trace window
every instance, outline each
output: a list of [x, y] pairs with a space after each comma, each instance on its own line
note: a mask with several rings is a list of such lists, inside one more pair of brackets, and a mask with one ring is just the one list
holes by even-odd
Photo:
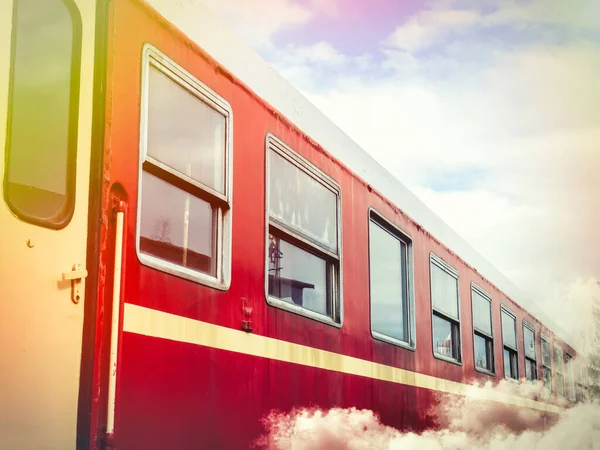
[[340, 190], [336, 183], [273, 136], [267, 136], [267, 191], [268, 231], [266, 264], [267, 270], [266, 288], [268, 303], [328, 323], [341, 324], [340, 265], [339, 198]]
[[141, 168], [138, 202], [138, 221], [137, 248], [140, 259], [146, 265], [219, 289], [227, 289], [230, 281], [231, 227], [231, 110], [227, 103], [199, 81], [152, 48], [146, 46], [142, 93], [140, 146]]
[[494, 358], [493, 333], [491, 309], [491, 298], [476, 286], [472, 284], [471, 292], [474, 335], [474, 350], [475, 368], [490, 373], [494, 373]]
[[412, 328], [413, 301], [412, 288], [410, 280], [411, 274], [410, 267], [411, 263], [412, 243], [410, 239], [378, 215], [371, 211], [370, 216], [369, 245], [371, 330], [374, 337], [414, 348], [414, 332]]
[[585, 402], [585, 389], [584, 387], [585, 379], [584, 375], [585, 371], [585, 363], [580, 360], [576, 366], [577, 376], [577, 401], [581, 403]]
[[554, 350], [554, 354], [555, 368], [556, 386], [557, 394], [564, 397], [565, 393], [564, 378], [564, 365], [562, 349], [557, 345], [555, 345]]
[[461, 362], [460, 314], [459, 305], [458, 272], [432, 253], [430, 259], [430, 272], [432, 311], [433, 349], [435, 356], [455, 362]]
[[525, 376], [527, 381], [533, 381], [538, 379], [537, 372], [537, 360], [535, 344], [535, 332], [533, 326], [528, 324], [524, 320], [523, 325], [524, 344], [525, 362]]
[[502, 333], [503, 339], [503, 354], [505, 378], [514, 379], [519, 379], [518, 364], [518, 353], [516, 333], [516, 317], [506, 309], [502, 308], [501, 311]]
[[542, 336], [541, 338], [542, 360], [542, 377], [544, 386], [549, 392], [553, 392], [552, 383], [552, 353], [550, 341]]
[[568, 391], [568, 398], [572, 401], [576, 401], [575, 388], [575, 383], [574, 364], [573, 357], [566, 353], [565, 356], [567, 372], [569, 390]]
[[75, 194], [75, 164], [76, 160], [81, 41], [81, 21], [75, 5], [69, 0], [14, 0], [11, 72], [4, 181], [4, 194], [7, 205], [20, 219], [51, 228], [61, 228], [67, 225], [73, 213]]

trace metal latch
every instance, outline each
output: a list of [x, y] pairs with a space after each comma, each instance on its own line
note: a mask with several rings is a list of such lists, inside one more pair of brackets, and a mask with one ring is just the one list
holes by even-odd
[[87, 277], [88, 273], [87, 269], [83, 269], [81, 264], [74, 264], [71, 271], [62, 273], [62, 281], [71, 281], [71, 299], [73, 303], [78, 304], [80, 300], [80, 293], [81, 283], [82, 279]]

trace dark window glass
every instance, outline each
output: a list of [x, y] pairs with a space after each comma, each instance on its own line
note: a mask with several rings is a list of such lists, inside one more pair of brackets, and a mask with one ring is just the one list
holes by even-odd
[[268, 291], [269, 295], [285, 301], [324, 315], [330, 315], [330, 298], [326, 275], [328, 263], [323, 259], [298, 247], [270, 234], [269, 239], [269, 258]]
[[433, 332], [434, 352], [438, 355], [457, 360], [458, 361], [460, 357], [459, 340], [458, 339], [459, 329], [457, 324], [451, 321], [434, 314], [433, 317]]
[[7, 155], [4, 186], [7, 203], [16, 214], [25, 220], [56, 228], [66, 225], [72, 214], [74, 200], [75, 162], [76, 156], [80, 41], [81, 37], [79, 17], [74, 12], [75, 5], [68, 6], [64, 0], [15, 0], [14, 5], [13, 52], [7, 135]]
[[485, 370], [492, 373], [494, 369], [493, 364], [493, 347], [492, 340], [481, 335], [475, 334], [474, 337], [475, 363], [475, 367]]
[[518, 368], [517, 353], [505, 347], [503, 352], [504, 366], [505, 377], [507, 378], [518, 379]]
[[454, 319], [458, 320], [459, 316], [458, 311], [458, 279], [439, 267], [435, 264], [431, 264], [431, 290], [433, 308], [445, 314]]
[[492, 335], [491, 312], [491, 305], [490, 301], [474, 290], [472, 291], [473, 324], [476, 329], [489, 335]]
[[535, 360], [532, 360], [526, 357], [525, 362], [525, 371], [526, 379], [530, 381], [536, 380], [537, 378], [537, 369]]
[[568, 384], [568, 396], [570, 400], [575, 401], [575, 384], [574, 365], [572, 356], [568, 354], [565, 355], [566, 361], [567, 374]]
[[408, 312], [406, 275], [407, 271], [407, 244], [385, 230], [375, 222], [371, 221], [369, 238], [370, 248], [370, 289], [371, 311], [371, 326], [374, 331], [402, 341], [408, 342]]
[[505, 345], [509, 346], [517, 350], [516, 329], [515, 322], [516, 324], [516, 319], [504, 311], [503, 310], [501, 315], [502, 323], [502, 332], [504, 346]]
[[[215, 223], [213, 209], [209, 203], [182, 190], [145, 171], [142, 174], [142, 205], [140, 223], [140, 251], [175, 264], [212, 275], [216, 275], [216, 242]], [[158, 203], [155, 199], [162, 199]]]

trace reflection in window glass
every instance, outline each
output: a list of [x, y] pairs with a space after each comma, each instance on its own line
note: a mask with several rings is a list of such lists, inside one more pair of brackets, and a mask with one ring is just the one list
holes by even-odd
[[276, 151], [271, 151], [269, 158], [269, 209], [271, 217], [288, 226], [295, 231], [317, 242], [326, 249], [337, 253], [337, 195], [298, 167], [282, 157]]
[[[216, 273], [215, 240], [213, 210], [210, 204], [144, 171], [142, 177], [142, 192], [140, 234], [140, 250], [145, 253], [175, 264], [212, 275]], [[161, 201], [157, 202], [158, 197]]]
[[433, 307], [453, 318], [458, 320], [458, 280], [453, 276], [449, 274], [435, 264], [431, 264], [431, 279], [432, 299]]
[[517, 354], [504, 347], [503, 355], [504, 363], [504, 370], [506, 378], [518, 379], [518, 367]]
[[473, 314], [473, 324], [475, 328], [489, 335], [492, 335], [491, 316], [491, 304], [489, 300], [485, 298], [473, 289], [472, 292]]
[[474, 338], [475, 362], [475, 366], [481, 369], [491, 372], [493, 371], [493, 350], [492, 341], [475, 333]]
[[537, 379], [537, 374], [536, 363], [535, 361], [528, 358], [526, 358], [525, 361], [525, 371], [526, 379], [531, 381]]
[[573, 360], [571, 355], [567, 354], [565, 355], [566, 361], [566, 365], [568, 377], [568, 396], [570, 400], [575, 400], [575, 379], [573, 367], [574, 365]]
[[149, 74], [148, 115], [148, 133], [147, 154], [183, 174], [192, 178], [222, 194], [225, 194], [225, 117], [160, 71], [151, 66]]
[[535, 335], [533, 331], [527, 327], [524, 327], [524, 341], [525, 355], [533, 359], [536, 359], [535, 342]]
[[433, 317], [433, 331], [434, 351], [439, 355], [451, 358], [457, 359], [456, 350], [453, 341], [451, 322], [435, 315]]
[[514, 349], [517, 349], [516, 331], [515, 318], [514, 318], [505, 312], [503, 310], [501, 315], [502, 325], [502, 329], [503, 341], [504, 345], [508, 345]]
[[269, 264], [268, 295], [286, 301], [318, 313], [326, 315], [330, 313], [326, 274], [327, 264], [325, 260], [270, 234], [269, 239]]
[[542, 359], [543, 365], [550, 367], [551, 367], [552, 354], [551, 353], [551, 347], [549, 342], [542, 338], [541, 342], [542, 352]]
[[74, 20], [65, 2], [61, 0], [18, 0], [13, 3], [16, 9], [13, 35], [14, 57], [12, 71], [12, 90], [9, 105], [9, 127], [7, 131], [7, 163], [5, 167], [5, 194], [8, 204], [16, 214], [27, 219], [58, 225], [70, 215], [70, 207], [74, 194], [71, 190], [71, 181], [74, 177], [75, 145], [78, 79], [79, 67], [74, 63], [79, 46], [80, 35], [74, 37]]
[[370, 249], [370, 289], [371, 311], [371, 327], [374, 331], [402, 341], [408, 342], [408, 317], [406, 279], [406, 256], [407, 248], [406, 244], [371, 220], [369, 237]]
[[543, 383], [545, 388], [549, 391], [551, 392], [552, 390], [552, 376], [551, 369], [548, 368], [544, 366], [542, 370]]
[[554, 350], [554, 358], [555, 368], [556, 386], [557, 394], [563, 397], [565, 392], [564, 379], [564, 367], [563, 354], [561, 348], [555, 345]]

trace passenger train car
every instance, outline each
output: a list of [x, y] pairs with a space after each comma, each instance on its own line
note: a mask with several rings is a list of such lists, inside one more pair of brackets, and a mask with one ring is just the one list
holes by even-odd
[[[461, 397], [472, 380], [542, 380], [555, 397], [576, 401], [585, 398], [586, 379], [568, 337], [427, 208], [256, 55], [228, 33], [197, 0], [13, 0], [0, 2], [0, 119], [4, 156], [0, 160], [2, 175], [0, 313], [0, 449], [131, 449], [246, 448], [264, 432], [261, 420], [272, 410], [289, 411], [296, 406], [372, 408], [385, 424], [404, 430], [422, 430], [435, 424], [426, 413], [438, 392]], [[493, 400], [554, 415], [563, 409], [556, 401], [545, 402], [506, 395]]]

